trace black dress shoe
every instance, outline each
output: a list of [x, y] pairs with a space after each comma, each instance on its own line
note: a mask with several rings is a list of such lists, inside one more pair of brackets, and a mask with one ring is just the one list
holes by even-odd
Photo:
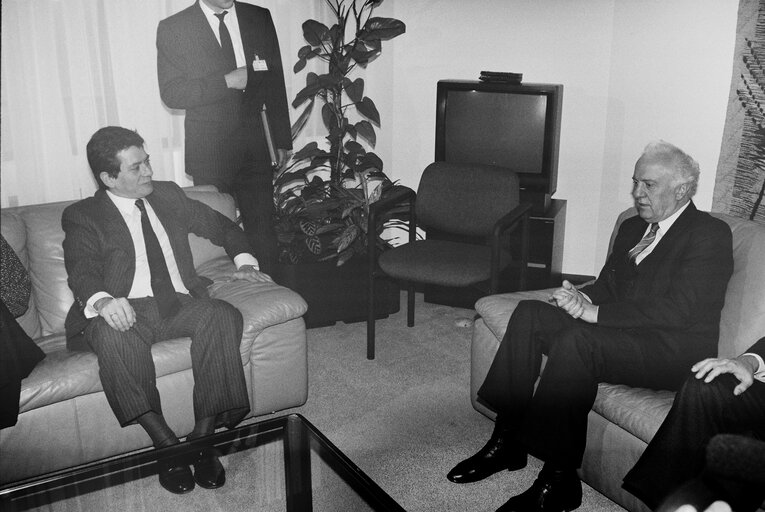
[[495, 432], [485, 446], [474, 455], [456, 465], [447, 475], [448, 480], [457, 483], [472, 483], [483, 479], [493, 474], [506, 469], [512, 471], [524, 468], [527, 463], [527, 454], [506, 437], [495, 430]]
[[188, 465], [176, 459], [167, 460], [158, 462], [159, 468], [159, 481], [163, 488], [175, 494], [184, 494], [193, 490], [195, 486], [194, 478]]
[[578, 477], [575, 470], [551, 470], [543, 468], [533, 485], [523, 493], [508, 500], [497, 512], [566, 512], [576, 509], [581, 505], [582, 495], [581, 482]]
[[210, 447], [206, 447], [201, 450], [197, 459], [194, 463], [194, 481], [203, 488], [212, 489], [219, 488], [225, 484], [225, 470], [219, 460], [221, 455], [219, 451]]

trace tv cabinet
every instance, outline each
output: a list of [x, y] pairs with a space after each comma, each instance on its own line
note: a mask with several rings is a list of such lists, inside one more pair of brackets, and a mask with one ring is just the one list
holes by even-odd
[[[557, 286], [561, 283], [564, 235], [567, 200], [553, 199], [545, 212], [531, 214], [529, 229], [529, 260], [527, 268], [527, 289], [539, 289]], [[423, 288], [425, 302], [472, 309], [476, 300], [488, 294], [488, 288], [454, 288], [428, 285]], [[502, 276], [500, 292], [517, 291], [517, 271], [511, 271]], [[520, 245], [518, 240], [512, 240], [512, 247], [516, 248]], [[428, 233], [427, 236], [438, 238], [438, 234]], [[519, 238], [515, 233], [511, 238]]]

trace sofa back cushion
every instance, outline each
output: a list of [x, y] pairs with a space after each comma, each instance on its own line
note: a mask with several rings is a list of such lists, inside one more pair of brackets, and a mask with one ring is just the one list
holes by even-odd
[[[765, 227], [754, 222], [724, 214], [714, 212], [710, 214], [724, 221], [730, 226], [732, 234], [734, 265], [734, 272], [728, 284], [720, 325], [720, 337], [718, 345], [718, 356], [723, 357], [734, 357], [744, 352], [756, 341], [765, 335]], [[609, 247], [609, 254], [619, 227], [622, 221], [637, 214], [635, 208], [629, 208], [618, 216]]]
[[765, 336], [765, 226], [746, 220], [714, 212], [713, 215], [727, 222], [731, 228], [733, 237], [734, 272], [729, 282], [721, 319], [718, 352], [721, 357], [734, 357], [744, 352], [756, 341]]
[[[62, 202], [2, 209], [2, 233], [29, 272], [32, 283], [32, 289], [29, 310], [17, 321], [33, 339], [63, 332], [66, 315], [74, 299], [67, 281], [62, 244], [64, 235], [61, 225], [62, 211], [74, 201]], [[210, 206], [233, 220], [236, 213], [233, 197], [220, 193], [213, 187], [191, 187], [184, 190], [188, 196]], [[216, 257], [225, 256], [225, 251], [207, 240], [193, 235], [188, 235], [196, 267]]]

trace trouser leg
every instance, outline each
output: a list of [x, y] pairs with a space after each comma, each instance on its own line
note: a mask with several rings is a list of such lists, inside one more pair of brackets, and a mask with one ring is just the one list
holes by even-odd
[[235, 195], [242, 219], [244, 229], [248, 236], [255, 255], [259, 262], [261, 270], [265, 272], [270, 272], [277, 258], [277, 241], [273, 223], [274, 211], [272, 189], [273, 190], [271, 165], [266, 162], [252, 162], [252, 167], [243, 171], [238, 178], [235, 187]]
[[248, 235], [256, 257], [259, 261], [261, 270], [269, 273], [277, 260], [277, 240], [274, 228], [273, 170], [260, 119], [258, 118], [247, 123], [237, 134], [242, 158], [234, 183], [234, 193], [241, 215], [244, 229]]
[[100, 379], [108, 402], [119, 422], [123, 426], [133, 422], [136, 418], [150, 411], [162, 414], [159, 392], [157, 392], [155, 370], [151, 353], [151, 347], [154, 337], [151, 329], [145, 322], [139, 322], [127, 332], [120, 332], [110, 327], [103, 318], [99, 317], [91, 321], [85, 331], [85, 338], [98, 357]]
[[158, 339], [163, 339], [180, 336], [189, 336], [192, 340], [190, 352], [194, 379], [193, 405], [196, 421], [211, 417], [217, 417], [216, 424], [234, 427], [249, 411], [249, 402], [240, 350], [243, 325], [241, 313], [233, 306], [225, 301], [214, 299], [195, 299], [185, 298], [180, 313], [158, 331]]
[[577, 322], [562, 310], [549, 304], [533, 300], [519, 302], [510, 319], [506, 332], [484, 382], [478, 391], [479, 400], [486, 404], [504, 418], [511, 418], [515, 424], [524, 415], [534, 391], [534, 385], [539, 375], [542, 361], [542, 355], [546, 352], [549, 342], [557, 332], [573, 325]]
[[728, 374], [720, 376], [710, 383], [706, 383], [690, 374], [682, 388], [676, 396], [671, 410], [639, 460], [625, 477], [624, 488], [645, 502], [649, 507], [654, 508], [673, 491], [686, 481], [697, 476], [703, 470], [705, 449], [711, 438], [719, 433], [765, 434], [765, 383], [756, 382], [741, 396], [733, 396], [733, 389], [738, 383], [736, 378]]

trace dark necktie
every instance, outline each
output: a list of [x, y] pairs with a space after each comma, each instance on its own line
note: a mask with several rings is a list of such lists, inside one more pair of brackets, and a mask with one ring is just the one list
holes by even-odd
[[224, 19], [228, 11], [224, 11], [215, 15], [219, 20], [219, 34], [221, 47], [224, 53], [228, 68], [230, 70], [236, 69], [236, 60], [232, 40], [229, 32], [224, 22]]
[[636, 259], [638, 255], [650, 245], [655, 240], [657, 231], [659, 226], [658, 223], [652, 223], [650, 227], [650, 231], [644, 235], [644, 236], [629, 252], [629, 260], [636, 264]]
[[180, 303], [176, 295], [170, 276], [164, 254], [150, 222], [143, 200], [138, 198], [135, 203], [141, 213], [141, 220], [142, 228], [151, 278], [151, 286], [161, 317], [166, 318], [172, 316], [177, 313], [180, 307]]

